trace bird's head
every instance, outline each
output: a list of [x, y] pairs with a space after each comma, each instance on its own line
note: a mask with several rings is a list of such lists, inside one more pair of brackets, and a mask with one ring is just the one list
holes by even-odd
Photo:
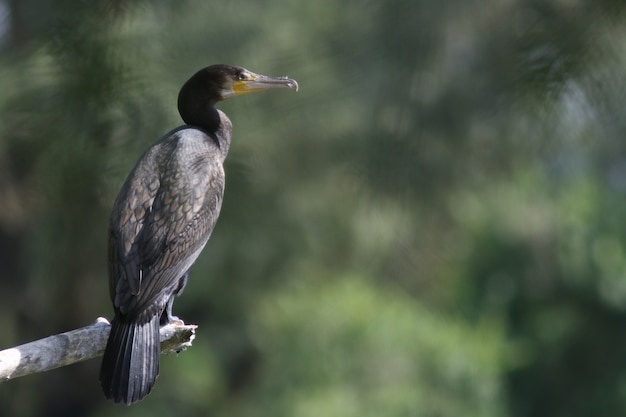
[[193, 75], [181, 88], [178, 98], [178, 104], [179, 112], [184, 121], [189, 124], [198, 124], [205, 113], [218, 102], [227, 98], [244, 94], [275, 88], [289, 88], [298, 91], [298, 83], [294, 80], [287, 77], [272, 77], [254, 73], [244, 68], [232, 65], [216, 64], [202, 69]]

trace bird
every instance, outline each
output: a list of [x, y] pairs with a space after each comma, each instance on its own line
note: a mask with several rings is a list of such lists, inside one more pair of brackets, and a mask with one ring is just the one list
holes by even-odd
[[106, 398], [118, 403], [132, 404], [146, 397], [154, 386], [159, 373], [160, 351], [159, 326], [180, 320], [171, 314], [174, 300], [183, 291], [195, 262], [210, 237], [220, 213], [225, 183], [224, 162], [231, 144], [232, 123], [225, 113], [215, 107], [216, 103], [231, 97], [280, 87], [298, 90], [298, 83], [292, 78], [260, 75], [238, 66], [217, 64], [202, 68], [184, 83], [178, 95], [178, 111], [185, 124], [171, 131], [146, 150], [128, 176], [115, 201], [110, 218], [108, 237], [108, 265], [109, 293], [115, 312], [100, 368], [100, 382]]

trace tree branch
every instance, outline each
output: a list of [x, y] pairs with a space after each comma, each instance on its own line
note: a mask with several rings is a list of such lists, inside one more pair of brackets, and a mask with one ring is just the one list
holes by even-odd
[[[0, 383], [15, 378], [39, 372], [43, 372], [103, 355], [110, 329], [110, 323], [104, 318], [100, 317], [91, 325], [0, 351]], [[160, 329], [161, 353], [179, 352], [191, 346], [195, 333], [196, 325], [186, 325], [182, 322], [168, 324]]]

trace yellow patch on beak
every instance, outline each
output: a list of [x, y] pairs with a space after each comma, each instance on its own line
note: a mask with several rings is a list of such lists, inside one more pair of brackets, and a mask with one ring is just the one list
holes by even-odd
[[250, 93], [256, 90], [257, 90], [258, 92], [259, 88], [252, 88], [248, 85], [249, 81], [236, 81], [235, 83], [234, 81], [232, 88], [235, 95], [241, 95], [243, 94]]

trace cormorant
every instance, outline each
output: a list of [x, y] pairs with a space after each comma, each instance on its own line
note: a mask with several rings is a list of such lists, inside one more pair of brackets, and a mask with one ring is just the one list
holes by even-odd
[[298, 89], [297, 81], [286, 77], [271, 77], [255, 74], [241, 67], [226, 65], [212, 65], [197, 72], [181, 88], [178, 98], [178, 110], [185, 124], [168, 133], [145, 152], [127, 178], [115, 202], [110, 220], [108, 251], [109, 291], [115, 312], [100, 371], [100, 381], [106, 397], [117, 403], [131, 404], [142, 399], [152, 390], [159, 372], [160, 347], [159, 326], [178, 319], [172, 315], [173, 300], [184, 288], [194, 263], [210, 237], [220, 211], [224, 189], [224, 163], [231, 141], [232, 124], [228, 117], [214, 106], [218, 101], [234, 96], [279, 87]]

